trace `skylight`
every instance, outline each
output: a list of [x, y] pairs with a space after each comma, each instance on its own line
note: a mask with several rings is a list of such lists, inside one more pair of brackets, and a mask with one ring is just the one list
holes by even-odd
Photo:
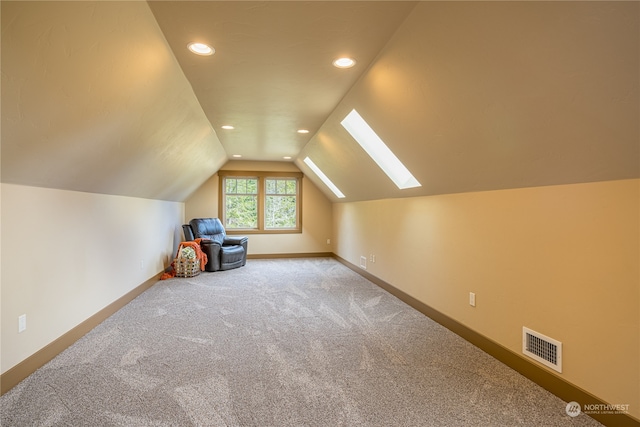
[[354, 108], [345, 118], [341, 123], [342, 125], [376, 163], [389, 177], [396, 185], [400, 189], [404, 189], [422, 186], [368, 124]]
[[309, 157], [304, 158], [304, 163], [308, 165], [313, 171], [331, 190], [338, 198], [344, 198], [345, 196], [333, 183], [318, 167]]

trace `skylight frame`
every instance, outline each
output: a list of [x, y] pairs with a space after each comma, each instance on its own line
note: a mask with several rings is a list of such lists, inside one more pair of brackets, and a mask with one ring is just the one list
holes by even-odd
[[406, 167], [389, 148], [354, 108], [340, 123], [347, 131], [394, 183], [400, 189], [406, 189], [410, 188], [421, 187], [421, 185]]
[[322, 181], [338, 198], [345, 198], [345, 196], [337, 187], [322, 171], [307, 155], [303, 161]]

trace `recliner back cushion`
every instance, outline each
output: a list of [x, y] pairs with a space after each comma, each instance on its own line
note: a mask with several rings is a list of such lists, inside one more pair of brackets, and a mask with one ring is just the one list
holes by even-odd
[[216, 218], [205, 218], [203, 219], [192, 219], [190, 222], [195, 238], [209, 239], [210, 240], [216, 241], [222, 244], [226, 234], [221, 222]]

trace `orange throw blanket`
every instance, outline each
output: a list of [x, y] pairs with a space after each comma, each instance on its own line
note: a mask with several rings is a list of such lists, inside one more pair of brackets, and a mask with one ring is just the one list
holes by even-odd
[[[203, 272], [208, 261], [207, 254], [203, 252], [200, 245], [202, 238], [198, 238], [192, 241], [181, 242], [181, 246], [179, 246], [176, 256], [176, 258], [180, 256], [180, 252], [182, 248], [187, 247], [192, 247], [194, 250], [196, 255], [196, 259], [200, 260], [200, 268]], [[163, 280], [175, 277], [176, 273], [172, 263], [172, 267], [171, 271], [163, 273], [163, 274], [159, 280]]]

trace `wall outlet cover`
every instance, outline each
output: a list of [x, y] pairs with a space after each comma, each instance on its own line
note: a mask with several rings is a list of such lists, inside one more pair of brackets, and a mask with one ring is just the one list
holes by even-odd
[[26, 330], [26, 314], [25, 314], [18, 316], [18, 332], [20, 333]]

